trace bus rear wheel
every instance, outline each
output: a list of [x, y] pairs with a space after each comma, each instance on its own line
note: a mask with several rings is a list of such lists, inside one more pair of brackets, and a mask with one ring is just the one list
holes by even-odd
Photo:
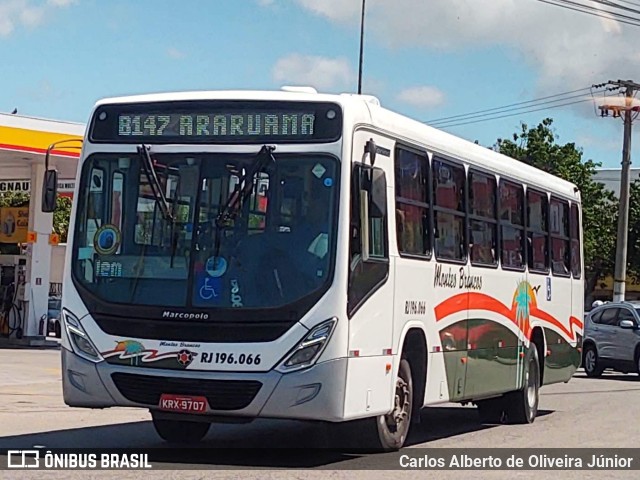
[[506, 397], [507, 411], [507, 416], [510, 423], [524, 424], [533, 423], [538, 413], [540, 378], [540, 367], [538, 353], [536, 345], [532, 343], [525, 358], [524, 379], [524, 388], [518, 391], [510, 392]]
[[204, 422], [196, 422], [176, 420], [172, 420], [157, 418], [152, 412], [152, 419], [154, 427], [158, 435], [164, 440], [170, 443], [194, 443], [203, 439], [210, 429], [210, 423]]

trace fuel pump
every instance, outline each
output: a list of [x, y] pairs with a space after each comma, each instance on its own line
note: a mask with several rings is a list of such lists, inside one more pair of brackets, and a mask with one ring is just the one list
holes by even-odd
[[16, 338], [21, 338], [23, 333], [22, 324], [22, 305], [24, 300], [26, 277], [26, 256], [22, 255], [0, 255], [0, 335], [8, 337], [15, 333]]

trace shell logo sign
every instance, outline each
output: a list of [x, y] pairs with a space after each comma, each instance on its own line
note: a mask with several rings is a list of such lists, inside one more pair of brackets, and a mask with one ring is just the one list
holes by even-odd
[[28, 206], [24, 207], [4, 207], [0, 208], [0, 242], [14, 244], [19, 243], [23, 243], [27, 241], [29, 210]]

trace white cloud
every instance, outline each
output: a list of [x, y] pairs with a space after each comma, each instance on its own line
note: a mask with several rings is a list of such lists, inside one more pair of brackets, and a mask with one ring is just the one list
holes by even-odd
[[48, 0], [44, 1], [28, 0], [0, 0], [0, 36], [7, 36], [13, 33], [18, 26], [23, 26], [31, 28], [39, 26], [45, 21], [52, 10], [59, 8], [64, 8], [76, 3], [76, 0]]
[[184, 52], [174, 47], [171, 47], [167, 49], [167, 55], [171, 58], [176, 60], [184, 58], [186, 56]]
[[[637, 46], [640, 42], [640, 28], [619, 23], [609, 18], [602, 18], [577, 12], [540, 2], [516, 0], [487, 0], [483, 1], [457, 0], [368, 0], [366, 4], [366, 35], [391, 48], [424, 48], [430, 51], [451, 52], [493, 47], [506, 48], [538, 72], [537, 85], [538, 93], [553, 93], [566, 91], [617, 78], [633, 78], [637, 76], [637, 63], [629, 59], [638, 58]], [[349, 22], [349, 28], [357, 28], [362, 0], [295, 0], [303, 7], [316, 14], [337, 22]]]
[[37, 84], [29, 86], [23, 90], [23, 94], [32, 101], [41, 102], [50, 102], [62, 100], [67, 96], [67, 92], [53, 84], [49, 79], [42, 79]]
[[621, 141], [618, 137], [612, 139], [610, 135], [604, 136], [605, 135], [592, 134], [588, 135], [584, 134], [579, 134], [575, 141], [576, 145], [583, 147], [595, 147], [606, 150], [609, 150], [613, 152], [620, 152], [621, 148]]
[[55, 7], [66, 7], [77, 3], [77, 1], [75, 0], [47, 0], [47, 4], [48, 4]]
[[[325, 17], [331, 20], [343, 22], [351, 20], [358, 17], [361, 13], [362, 4], [361, 0], [295, 0], [303, 7], [312, 11], [317, 14]], [[393, 6], [393, 1], [389, 3]]]
[[45, 8], [36, 6], [32, 7], [26, 6], [20, 13], [20, 19], [22, 23], [26, 26], [31, 27], [35, 27], [39, 25], [43, 22], [45, 14]]
[[316, 89], [325, 91], [338, 88], [344, 88], [350, 86], [355, 80], [355, 75], [347, 59], [345, 58], [331, 58], [316, 56], [308, 56], [296, 54], [292, 54], [278, 60], [275, 65], [272, 71], [274, 81], [284, 84], [293, 84], [316, 87]]
[[433, 86], [417, 86], [415, 87], [408, 88], [400, 92], [397, 96], [398, 100], [405, 103], [418, 107], [429, 108], [435, 107], [443, 104], [445, 100], [445, 93]]

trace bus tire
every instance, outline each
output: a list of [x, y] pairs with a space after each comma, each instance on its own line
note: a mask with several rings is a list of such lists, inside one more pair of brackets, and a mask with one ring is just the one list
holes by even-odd
[[508, 423], [525, 424], [533, 423], [537, 415], [539, 402], [540, 374], [540, 364], [536, 345], [532, 343], [529, 348], [525, 357], [524, 371], [525, 375], [524, 388], [517, 391], [511, 392], [506, 396], [507, 414]]
[[394, 400], [394, 409], [389, 415], [376, 417], [376, 424], [380, 445], [384, 451], [389, 451], [398, 450], [403, 447], [408, 435], [412, 419], [413, 401], [413, 382], [410, 364], [407, 359], [403, 358], [400, 364], [398, 374], [396, 380]]
[[505, 401], [503, 397], [489, 399], [478, 401], [476, 404], [481, 423], [486, 424], [500, 424], [505, 423]]
[[403, 447], [407, 438], [412, 417], [413, 397], [413, 383], [410, 365], [407, 359], [402, 358], [396, 380], [393, 410], [390, 414], [336, 424], [332, 426], [334, 436], [332, 440], [334, 444], [351, 451], [380, 452], [396, 451]]
[[170, 443], [193, 443], [198, 442], [203, 439], [210, 429], [210, 423], [204, 422], [195, 422], [175, 420], [159, 419], [152, 414], [152, 419], [154, 427], [158, 435], [164, 440]]

